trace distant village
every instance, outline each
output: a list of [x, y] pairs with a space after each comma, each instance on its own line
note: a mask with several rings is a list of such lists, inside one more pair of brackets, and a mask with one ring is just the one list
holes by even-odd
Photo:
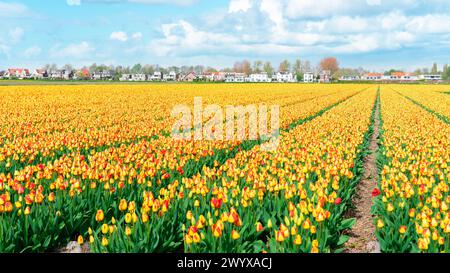
[[299, 60], [291, 67], [290, 63], [286, 60], [281, 63], [278, 71], [274, 71], [269, 62], [265, 63], [255, 61], [253, 66], [247, 61], [235, 64], [234, 68], [220, 71], [202, 66], [192, 67], [180, 67], [162, 68], [147, 65], [142, 67], [139, 63], [131, 68], [99, 66], [94, 65], [88, 68], [76, 69], [67, 64], [63, 69], [59, 69], [54, 65], [45, 68], [32, 70], [25, 68], [10, 68], [4, 71], [0, 71], [0, 79], [19, 80], [36, 80], [79, 81], [83, 80], [100, 81], [145, 82], [214, 82], [237, 83], [266, 83], [270, 82], [285, 83], [294, 83], [298, 82], [311, 83], [354, 82], [399, 82], [403, 83], [424, 82], [438, 83], [448, 79], [450, 70], [446, 64], [442, 72], [438, 72], [436, 63], [431, 70], [417, 71], [413, 73], [393, 70], [382, 73], [370, 72], [360, 69], [340, 69], [337, 60], [331, 57], [323, 59], [318, 67], [310, 69], [309, 61], [305, 65]]

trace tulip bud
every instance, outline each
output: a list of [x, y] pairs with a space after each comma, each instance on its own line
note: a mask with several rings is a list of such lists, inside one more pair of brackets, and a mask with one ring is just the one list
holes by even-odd
[[239, 233], [235, 230], [232, 230], [232, 232], [231, 236], [233, 240], [236, 240], [240, 238], [240, 237]]

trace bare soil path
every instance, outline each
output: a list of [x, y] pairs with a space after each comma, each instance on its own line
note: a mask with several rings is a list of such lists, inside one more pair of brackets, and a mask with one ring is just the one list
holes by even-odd
[[372, 201], [372, 190], [377, 187], [377, 182], [378, 172], [376, 162], [376, 154], [379, 148], [378, 143], [380, 121], [379, 117], [380, 111], [380, 103], [378, 100], [375, 108], [375, 112], [373, 134], [370, 140], [369, 147], [370, 154], [367, 155], [364, 160], [364, 174], [360, 182], [357, 187], [355, 196], [353, 198], [354, 207], [347, 212], [345, 218], [356, 218], [356, 222], [352, 229], [347, 232], [347, 236], [351, 236], [344, 246], [346, 253], [379, 253], [380, 249], [379, 244], [376, 239], [375, 232], [375, 227], [373, 223], [373, 217], [371, 213]]

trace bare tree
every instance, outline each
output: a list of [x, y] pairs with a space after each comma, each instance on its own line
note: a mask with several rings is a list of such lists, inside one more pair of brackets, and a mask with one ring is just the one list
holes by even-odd
[[284, 72], [289, 72], [290, 70], [290, 66], [291, 66], [288, 60], [285, 60], [281, 62], [279, 66], [279, 72], [286, 73]]

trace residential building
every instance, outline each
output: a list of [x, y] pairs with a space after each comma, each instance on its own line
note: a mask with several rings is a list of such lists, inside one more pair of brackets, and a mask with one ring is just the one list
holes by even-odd
[[361, 78], [359, 76], [355, 75], [344, 75], [340, 77], [339, 80], [342, 81], [357, 81]]
[[329, 70], [324, 70], [320, 72], [319, 77], [319, 82], [326, 83], [330, 83], [331, 81], [331, 71]]
[[167, 74], [164, 74], [163, 77], [163, 81], [176, 81], [177, 79], [177, 75], [175, 71], [171, 71]]
[[92, 75], [92, 79], [95, 80], [111, 80], [113, 77], [113, 72], [108, 70], [104, 71], [98, 71], [93, 73]]
[[258, 73], [252, 74], [250, 75], [249, 80], [251, 82], [270, 82], [271, 80], [268, 76], [268, 74], [264, 72], [262, 73]]
[[193, 81], [197, 80], [197, 76], [195, 72], [188, 72], [190, 73], [180, 76], [179, 81], [193, 82]]
[[202, 78], [206, 80], [206, 81], [210, 81], [217, 82], [225, 81], [226, 75], [228, 73], [224, 72], [205, 72], [204, 74], [203, 72]]
[[11, 68], [7, 70], [4, 75], [4, 78], [7, 78], [12, 79], [10, 78], [24, 79], [29, 78], [31, 75], [29, 69], [19, 68]]
[[83, 68], [83, 69], [76, 71], [76, 72], [73, 76], [72, 78], [75, 80], [85, 79], [89, 79], [91, 78], [89, 70], [87, 68]]
[[363, 80], [374, 81], [378, 81], [382, 80], [382, 78], [384, 75], [380, 73], [366, 73], [368, 74], [364, 74], [361, 79]]
[[405, 73], [401, 78], [402, 81], [415, 81], [419, 80], [418, 76], [412, 73]]
[[271, 78], [274, 79], [278, 82], [295, 82], [295, 79], [293, 73], [287, 72], [280, 72], [276, 73], [275, 77]]
[[36, 79], [43, 79], [48, 77], [48, 74], [46, 70], [44, 69], [36, 69], [32, 72], [31, 77], [31, 78]]
[[162, 73], [159, 71], [155, 71], [152, 76], [151, 76], [149, 80], [154, 81], [161, 81], [163, 78]]
[[308, 73], [304, 73], [303, 79], [304, 83], [313, 83], [314, 81], [314, 73], [310, 72], [306, 72]]
[[119, 77], [119, 81], [131, 81], [132, 79], [132, 74], [122, 74], [120, 78]]
[[442, 80], [442, 76], [440, 75], [419, 75], [419, 77], [417, 77], [421, 80], [430, 81], [440, 81]]
[[136, 74], [132, 74], [131, 79], [131, 81], [146, 81], [147, 79], [147, 75], [145, 74], [140, 73]]
[[49, 78], [53, 80], [62, 80], [65, 78], [63, 77], [64, 71], [62, 70], [53, 70], [49, 72]]

